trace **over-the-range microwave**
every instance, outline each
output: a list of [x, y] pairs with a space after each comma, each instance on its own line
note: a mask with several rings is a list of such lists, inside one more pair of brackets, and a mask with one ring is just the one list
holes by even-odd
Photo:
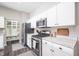
[[47, 18], [43, 18], [42, 20], [42, 18], [36, 22], [36, 27], [47, 27]]

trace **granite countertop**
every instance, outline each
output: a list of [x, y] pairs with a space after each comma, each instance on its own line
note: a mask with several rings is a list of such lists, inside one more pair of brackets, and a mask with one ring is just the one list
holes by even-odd
[[43, 40], [45, 40], [49, 42], [58, 44], [64, 46], [69, 47], [67, 48], [72, 48], [73, 49], [77, 41], [78, 40], [73, 40], [65, 38], [55, 37], [44, 37]]

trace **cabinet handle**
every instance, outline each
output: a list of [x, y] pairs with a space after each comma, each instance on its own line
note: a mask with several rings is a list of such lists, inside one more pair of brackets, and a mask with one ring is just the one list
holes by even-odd
[[63, 48], [59, 47], [60, 50], [63, 50], [61, 49]]

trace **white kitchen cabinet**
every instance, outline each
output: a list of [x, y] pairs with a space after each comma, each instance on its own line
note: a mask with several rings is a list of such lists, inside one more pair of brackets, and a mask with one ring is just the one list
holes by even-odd
[[5, 32], [6, 36], [6, 40], [9, 41], [15, 40], [19, 40], [18, 37], [19, 37], [20, 29], [20, 23], [18, 21], [8, 20], [6, 22], [6, 29], [5, 27], [6, 34]]
[[20, 33], [19, 32], [20, 25], [18, 21], [7, 20], [6, 25], [6, 36], [16, 36]]
[[[70, 48], [66, 46], [58, 44], [56, 43], [58, 42], [53, 42], [53, 43], [44, 39], [42, 42], [42, 56], [75, 56], [76, 55], [77, 57], [77, 45], [76, 45], [72, 48]], [[50, 40], [50, 39], [49, 38], [49, 40]]]
[[43, 40], [42, 49], [42, 56], [56, 56], [60, 55], [61, 52], [56, 48], [54, 46], [56, 45], [54, 45], [49, 42], [45, 40]]
[[5, 21], [4, 17], [0, 17], [0, 28], [4, 28], [5, 26], [4, 27], [5, 24], [4, 19]]
[[51, 49], [50, 50], [50, 45], [47, 41], [43, 40], [42, 43], [42, 56], [52, 56]]
[[51, 52], [53, 53], [53, 56], [73, 56], [74, 54], [74, 52], [73, 54], [74, 50], [70, 48], [64, 46], [54, 43], [50, 43], [50, 48], [55, 52]]
[[56, 20], [57, 22], [56, 15], [56, 6], [54, 6], [54, 7], [49, 10], [48, 9], [46, 16], [47, 14], [47, 26], [49, 27], [56, 26]]
[[31, 28], [36, 28], [36, 17], [33, 17], [31, 20]]
[[58, 26], [62, 26], [65, 25], [63, 26], [70, 25], [75, 25], [75, 3], [73, 2], [63, 2], [57, 5], [57, 24]]
[[47, 27], [60, 26], [66, 26], [75, 25], [75, 20], [76, 22], [75, 17], [75, 3], [73, 2], [62, 2], [52, 7], [46, 11], [45, 10], [42, 14], [41, 12], [40, 14], [35, 16], [30, 19], [31, 21], [32, 26], [31, 24], [32, 29], [33, 28], [36, 28], [36, 21], [47, 18]]
[[33, 17], [27, 21], [27, 23], [31, 23], [31, 28], [36, 28], [36, 16]]
[[47, 26], [51, 27], [56, 26], [64, 26], [75, 25], [75, 3], [73, 2], [63, 2], [61, 3], [60, 3], [53, 7], [47, 11], [46, 10], [47, 14]]
[[11, 21], [11, 26], [12, 24], [11, 29], [11, 35], [13, 36], [17, 36], [17, 22], [15, 21]]

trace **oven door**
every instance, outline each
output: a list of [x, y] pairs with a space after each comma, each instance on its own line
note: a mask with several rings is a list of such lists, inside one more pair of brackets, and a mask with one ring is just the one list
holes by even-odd
[[36, 40], [36, 38], [32, 38], [32, 50], [35, 54], [39, 56], [39, 40]]

